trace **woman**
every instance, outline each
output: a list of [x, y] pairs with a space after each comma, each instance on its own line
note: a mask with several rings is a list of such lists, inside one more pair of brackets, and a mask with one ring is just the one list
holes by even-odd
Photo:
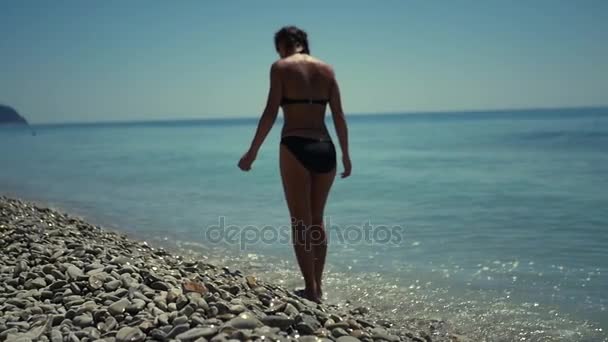
[[305, 282], [305, 288], [301, 296], [319, 303], [322, 297], [322, 274], [325, 262], [327, 243], [323, 220], [325, 204], [336, 173], [336, 157], [335, 148], [325, 124], [324, 117], [327, 103], [329, 103], [341, 150], [344, 170], [340, 177], [348, 177], [351, 172], [351, 163], [348, 150], [347, 127], [341, 103], [339, 88], [331, 66], [310, 55], [307, 33], [296, 27], [288, 26], [279, 30], [275, 35], [275, 48], [281, 58], [272, 64], [270, 72], [270, 88], [265, 109], [261, 117], [251, 146], [238, 163], [239, 168], [244, 171], [250, 170], [259, 150], [275, 121], [279, 107], [283, 106], [284, 124], [281, 134], [280, 153], [280, 171], [286, 200], [291, 217], [293, 243], [297, 260]]

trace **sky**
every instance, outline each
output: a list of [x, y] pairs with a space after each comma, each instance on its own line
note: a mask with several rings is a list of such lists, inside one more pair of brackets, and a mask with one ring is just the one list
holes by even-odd
[[312, 55], [333, 65], [342, 93], [343, 106], [347, 115], [360, 113], [413, 112], [518, 108], [597, 106], [608, 105], [608, 0], [480, 0], [430, 1], [426, 0], [334, 1], [187, 1], [123, 0], [69, 1], [0, 0], [0, 103], [12, 106], [33, 123], [149, 120], [195, 118], [256, 117], [262, 113], [268, 91], [270, 66], [277, 58], [273, 43], [274, 32], [284, 25], [297, 25], [308, 32]]

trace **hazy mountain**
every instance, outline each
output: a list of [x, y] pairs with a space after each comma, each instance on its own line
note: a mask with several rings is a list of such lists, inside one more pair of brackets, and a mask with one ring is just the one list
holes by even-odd
[[0, 125], [7, 124], [23, 124], [27, 125], [28, 124], [25, 118], [22, 117], [16, 110], [11, 107], [4, 105], [0, 104]]

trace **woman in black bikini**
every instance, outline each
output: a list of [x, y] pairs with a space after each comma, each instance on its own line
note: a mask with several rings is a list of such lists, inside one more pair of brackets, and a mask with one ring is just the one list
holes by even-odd
[[347, 126], [342, 108], [338, 84], [331, 66], [310, 55], [307, 33], [293, 26], [286, 26], [275, 34], [275, 47], [281, 58], [272, 64], [270, 72], [270, 88], [265, 109], [261, 117], [253, 140], [249, 149], [239, 161], [238, 166], [242, 171], [249, 171], [264, 140], [275, 122], [279, 107], [283, 106], [284, 124], [281, 134], [280, 153], [280, 170], [285, 196], [291, 217], [293, 243], [297, 260], [305, 282], [304, 297], [319, 303], [322, 297], [322, 274], [325, 262], [327, 243], [323, 220], [325, 204], [336, 173], [336, 151], [324, 121], [326, 106], [329, 103], [342, 154], [342, 159], [344, 170], [340, 177], [348, 177], [352, 171], [348, 148]]

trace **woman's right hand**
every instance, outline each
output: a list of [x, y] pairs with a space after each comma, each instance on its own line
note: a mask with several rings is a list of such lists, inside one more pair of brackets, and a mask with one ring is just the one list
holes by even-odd
[[252, 163], [256, 160], [257, 153], [251, 150], [248, 150], [241, 158], [238, 163], [238, 167], [243, 171], [249, 171], [251, 168]]
[[349, 176], [350, 176], [352, 167], [351, 162], [349, 155], [343, 155], [342, 157], [342, 161], [344, 169], [344, 170], [341, 174], [341, 178], [345, 178]]

